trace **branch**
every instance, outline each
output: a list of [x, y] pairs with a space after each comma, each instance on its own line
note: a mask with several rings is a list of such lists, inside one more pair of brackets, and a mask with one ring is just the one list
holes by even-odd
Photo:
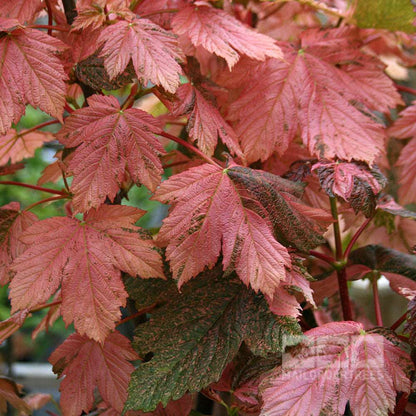
[[332, 266], [334, 264], [335, 260], [332, 256], [329, 256], [319, 252], [312, 250], [311, 251], [310, 249], [309, 254], [327, 263]]
[[64, 9], [67, 22], [71, 26], [74, 20], [77, 15], [75, 0], [62, 0], [62, 2]]
[[59, 123], [61, 122], [57, 120], [51, 120], [39, 124], [31, 128], [18, 132], [17, 135], [18, 136], [20, 137], [32, 132], [40, 129], [47, 126]]
[[344, 253], [343, 258], [347, 260], [352, 249], [359, 237], [367, 226], [371, 221], [373, 217], [369, 217], [371, 218], [367, 218], [365, 222], [364, 222], [353, 236], [346, 249]]
[[399, 328], [404, 321], [406, 321], [408, 312], [406, 311], [403, 315], [398, 318], [391, 326], [390, 328], [393, 332], [394, 331]]
[[[50, 5], [50, 0], [46, 0], [46, 4], [48, 16], [48, 25], [51, 26], [52, 26], [53, 22], [53, 16], [51, 4]], [[52, 36], [52, 29], [48, 29], [48, 35]]]
[[32, 312], [36, 312], [46, 308], [49, 308], [58, 305], [62, 303], [62, 300], [57, 300], [52, 302], [43, 304], [34, 308], [29, 311]]
[[58, 196], [52, 197], [41, 200], [34, 203], [25, 208], [23, 211], [28, 211], [36, 206], [37, 206], [44, 203], [59, 200], [68, 198], [66, 196], [60, 195]]
[[117, 323], [117, 327], [118, 326], [127, 322], [140, 316], [150, 312], [154, 309], [160, 304], [156, 302], [149, 306], [141, 309], [135, 313], [123, 319]]
[[28, 28], [37, 29], [48, 29], [48, 33], [53, 30], [64, 32], [69, 32], [70, 30], [70, 28], [64, 27], [63, 26], [51, 25], [34, 24], [32, 25], [27, 26]]
[[398, 91], [400, 91], [408, 93], [414, 95], [416, 95], [416, 89], [395, 83], [395, 85]]
[[39, 186], [13, 181], [0, 181], [0, 185], [11, 185], [24, 187], [28, 188], [58, 195], [61, 195], [65, 197], [70, 197], [70, 193], [69, 195], [66, 191], [61, 191], [49, 188], [46, 188]]

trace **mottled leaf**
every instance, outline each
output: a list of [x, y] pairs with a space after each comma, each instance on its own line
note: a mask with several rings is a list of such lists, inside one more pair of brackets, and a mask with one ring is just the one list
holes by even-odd
[[414, 297], [410, 301], [408, 305], [408, 316], [407, 321], [404, 328], [407, 333], [409, 333], [410, 337], [410, 341], [414, 349], [416, 346], [416, 292]]
[[[150, 321], [138, 326], [134, 346], [140, 356], [152, 353], [150, 361], [142, 363], [133, 373], [125, 410], [129, 409], [151, 411], [161, 402], [164, 406], [171, 400], [179, 399], [187, 391], [197, 391], [220, 378], [222, 372], [240, 348], [241, 342], [245, 341], [253, 352], [264, 355], [273, 352], [283, 351], [285, 346], [296, 344], [299, 340], [300, 331], [296, 321], [290, 318], [277, 318], [268, 309], [267, 304], [263, 297], [248, 289], [233, 275], [226, 278], [222, 276], [220, 264], [212, 270], [204, 273], [182, 287], [181, 293], [178, 292], [174, 283], [163, 293], [161, 306], [153, 311]], [[142, 306], [140, 293], [141, 280], [135, 280], [132, 284], [135, 288], [134, 295]], [[149, 285], [146, 285], [144, 296], [148, 297]]]
[[94, 390], [97, 386], [101, 396], [107, 405], [111, 405], [120, 414], [127, 396], [127, 389], [131, 373], [135, 367], [129, 362], [139, 358], [132, 348], [128, 339], [116, 331], [110, 334], [101, 344], [86, 337], [78, 334], [73, 334], [50, 355], [49, 362], [54, 366], [53, 370], [61, 377], [65, 376], [60, 385], [60, 404], [65, 415], [80, 415], [83, 411], [87, 412], [93, 408], [94, 398]]
[[416, 29], [413, 23], [416, 17], [414, 10], [414, 6], [411, 1], [407, 0], [358, 0], [353, 16], [359, 27], [368, 28], [386, 29], [393, 31], [400, 31], [410, 33], [414, 33]]
[[395, 202], [392, 196], [385, 194], [379, 197], [377, 201], [377, 209], [393, 215], [398, 216], [405, 218], [409, 218], [416, 219], [416, 212], [407, 209], [400, 205]]

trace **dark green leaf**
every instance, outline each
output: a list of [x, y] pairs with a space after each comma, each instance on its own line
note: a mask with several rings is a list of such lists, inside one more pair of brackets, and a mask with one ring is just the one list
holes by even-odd
[[385, 194], [378, 198], [377, 208], [383, 211], [394, 215], [395, 216], [400, 216], [406, 218], [416, 219], [416, 212], [411, 211], [401, 206], [395, 202], [392, 196]]
[[[227, 174], [238, 189], [238, 193], [243, 197], [244, 203], [263, 217], [267, 215], [272, 222], [276, 239], [285, 246], [294, 246], [301, 250], [307, 251], [326, 241], [322, 236], [326, 229], [328, 219], [323, 211], [304, 205], [300, 199], [304, 188], [302, 184], [293, 182], [263, 171], [236, 166], [226, 170]], [[260, 204], [264, 211], [258, 213], [259, 205], [251, 202], [253, 199]], [[320, 217], [322, 224], [315, 220]], [[312, 210], [314, 214], [312, 219]]]
[[368, 245], [353, 251], [350, 255], [350, 261], [354, 264], [362, 264], [374, 270], [377, 270], [381, 272], [388, 272], [402, 275], [416, 281], [416, 255], [406, 254], [393, 249], [386, 248], [380, 245]]
[[171, 400], [178, 399], [187, 392], [197, 391], [218, 380], [227, 364], [234, 358], [244, 340], [255, 354], [264, 355], [283, 351], [285, 346], [297, 344], [300, 340], [301, 331], [296, 321], [292, 318], [277, 317], [270, 312], [264, 298], [242, 284], [235, 274], [223, 278], [221, 267], [217, 266], [213, 270], [205, 272], [182, 287], [180, 294], [173, 284], [167, 284], [164, 291], [159, 285], [155, 290], [157, 294], [151, 294], [150, 281], [138, 279], [128, 285], [129, 294], [137, 299], [138, 307], [144, 306], [143, 298], [153, 302], [163, 300], [160, 306], [153, 311], [150, 321], [138, 326], [134, 346], [140, 356], [152, 355], [151, 361], [140, 364], [132, 376], [125, 410], [154, 410], [160, 401], [164, 406]]
[[358, 0], [354, 15], [357, 25], [358, 26], [364, 28], [373, 28], [386, 29], [392, 31], [401, 31], [409, 33], [415, 32], [416, 28], [413, 24], [415, 18], [414, 7], [412, 4], [411, 0]]

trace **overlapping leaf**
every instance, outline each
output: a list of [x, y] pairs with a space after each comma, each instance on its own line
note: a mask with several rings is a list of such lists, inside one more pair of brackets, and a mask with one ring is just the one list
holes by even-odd
[[159, 157], [164, 153], [164, 149], [153, 134], [160, 131], [159, 123], [149, 114], [141, 110], [132, 108], [121, 111], [117, 98], [110, 96], [96, 96], [89, 97], [89, 107], [75, 111], [66, 121], [64, 126], [58, 134], [58, 138], [66, 147], [74, 147], [78, 146], [68, 166], [69, 170], [75, 176], [70, 189], [75, 195], [73, 201], [75, 208], [82, 212], [95, 208], [104, 202], [107, 197], [113, 200], [124, 178], [126, 170], [134, 182], [145, 185], [153, 191], [159, 183], [163, 170]]
[[37, 14], [42, 8], [41, 0], [3, 0], [0, 5], [0, 17], [16, 19], [22, 23], [30, 23], [35, 20]]
[[[361, 53], [352, 33], [342, 29], [335, 29], [331, 31], [311, 32], [304, 32], [300, 51], [288, 46], [284, 46], [285, 60], [270, 59], [256, 69], [246, 81], [248, 85], [229, 109], [228, 119], [234, 122], [235, 130], [240, 137], [242, 149], [250, 163], [260, 159], [264, 161], [275, 151], [283, 155], [299, 130], [303, 141], [311, 153], [321, 158], [332, 159], [336, 157], [347, 161], [356, 160], [364, 161], [371, 165], [382, 149], [384, 133], [381, 125], [364, 113], [370, 109], [383, 111], [402, 102], [392, 83], [383, 72], [383, 67], [372, 59]], [[365, 88], [373, 79], [377, 79], [377, 88]], [[382, 104], [374, 108], [375, 101]], [[377, 94], [378, 100], [374, 101], [374, 94]], [[327, 40], [327, 48], [322, 47]]]
[[348, 401], [354, 416], [383, 415], [394, 411], [397, 391], [409, 392], [411, 383], [408, 375], [413, 367], [410, 356], [379, 334], [364, 332], [362, 325], [355, 322], [340, 322], [327, 324], [306, 332], [307, 340], [290, 355], [285, 356], [281, 367], [277, 368], [264, 382], [262, 395], [264, 406], [261, 412], [261, 416], [282, 416], [289, 415], [330, 416], [343, 415]]
[[37, 220], [37, 216], [32, 213], [26, 211], [20, 212], [20, 207], [18, 203], [14, 202], [0, 208], [0, 285], [4, 285], [8, 283], [11, 277], [10, 266], [14, 259], [24, 251], [26, 247], [19, 239], [22, 233]]
[[271, 220], [263, 218], [252, 209], [245, 207], [241, 198], [226, 171], [216, 166], [206, 164], [189, 170], [164, 181], [153, 197], [162, 202], [175, 204], [170, 214], [166, 219], [158, 235], [159, 242], [167, 245], [166, 255], [174, 275], [181, 285], [204, 270], [205, 267], [213, 268], [222, 249], [224, 269], [235, 269], [241, 279], [255, 290], [272, 295], [286, 274], [286, 267], [290, 267], [290, 259], [287, 250], [273, 238]]
[[74, 218], [56, 217], [40, 221], [28, 229], [21, 238], [22, 242], [29, 245], [28, 249], [14, 261], [13, 268], [16, 274], [10, 285], [10, 294], [13, 310], [31, 308], [46, 301], [62, 284], [62, 315], [67, 324], [74, 322], [75, 327], [81, 335], [85, 334], [98, 341], [102, 341], [115, 326], [115, 322], [121, 317], [120, 307], [125, 305], [127, 296], [120, 275], [120, 269], [133, 276], [150, 277], [163, 277], [160, 256], [157, 252], [151, 239], [139, 234], [139, 229], [132, 225], [144, 212], [131, 207], [103, 205], [98, 211], [92, 210], [82, 222]]
[[12, 123], [17, 123], [24, 112], [26, 104], [30, 104], [34, 107], [38, 107], [47, 113], [59, 119], [62, 117], [65, 102], [66, 84], [65, 86], [66, 75], [58, 54], [65, 49], [64, 44], [57, 39], [37, 30], [22, 27], [17, 20], [0, 18], [0, 33], [5, 35], [0, 37], [0, 54], [2, 58], [0, 64], [0, 89], [2, 93], [0, 99], [0, 134], [6, 134]]
[[365, 164], [336, 162], [319, 162], [311, 168], [317, 171], [321, 186], [329, 196], [333, 197], [337, 196], [343, 199], [351, 205], [356, 213], [361, 210], [368, 218], [374, 214], [376, 207], [376, 197], [387, 183], [387, 181], [378, 168], [374, 167], [370, 170]]
[[23, 160], [22, 159], [34, 156], [36, 149], [40, 147], [45, 142], [53, 140], [53, 134], [49, 132], [36, 131], [25, 134], [19, 134], [15, 129], [11, 129], [4, 136], [0, 136], [0, 165], [5, 164], [10, 160], [12, 163]]
[[68, 339], [51, 354], [49, 361], [54, 365], [53, 369], [60, 377], [65, 376], [60, 385], [61, 396], [60, 401], [64, 415], [78, 415], [84, 412], [88, 412], [93, 408], [94, 398], [94, 390], [97, 386], [101, 396], [107, 405], [112, 406], [120, 414], [127, 396], [127, 389], [131, 373], [135, 367], [129, 362], [139, 358], [132, 348], [128, 339], [116, 331], [110, 334], [102, 344], [92, 340], [87, 337], [76, 334], [71, 335]]
[[171, 281], [163, 282], [165, 287], [153, 286], [152, 281], [136, 280], [131, 282], [128, 287], [129, 294], [138, 301], [137, 307], [142, 307], [144, 302], [159, 302], [160, 306], [153, 310], [150, 321], [138, 326], [134, 346], [141, 357], [152, 351], [152, 359], [139, 365], [133, 374], [129, 389], [129, 397], [126, 403], [126, 410], [130, 409], [148, 411], [154, 410], [160, 401], [164, 406], [172, 399], [178, 399], [187, 391], [196, 391], [219, 379], [225, 367], [233, 358], [244, 340], [255, 354], [267, 356], [270, 352], [282, 352], [287, 345], [293, 345], [299, 342], [300, 331], [296, 321], [290, 318], [276, 318], [268, 309], [267, 303], [262, 296], [245, 287], [234, 275], [226, 277], [222, 276], [221, 268], [219, 264], [214, 269], [203, 274], [182, 287], [181, 294], [177, 290], [176, 285]]
[[0, 412], [6, 415], [8, 408], [6, 403], [9, 403], [15, 408], [24, 414], [30, 414], [31, 410], [27, 403], [20, 397], [22, 390], [22, 386], [16, 383], [12, 380], [4, 376], [0, 376]]
[[410, 301], [408, 307], [408, 318], [405, 327], [405, 331], [409, 333], [410, 335], [410, 341], [413, 347], [416, 347], [416, 293], [414, 292], [415, 296]]
[[111, 79], [122, 73], [126, 68], [131, 59], [138, 79], [145, 86], [150, 82], [163, 87], [169, 92], [173, 93], [179, 85], [179, 76], [182, 71], [178, 63], [182, 58], [182, 54], [177, 44], [176, 38], [172, 33], [165, 30], [148, 19], [143, 18], [130, 21], [121, 21], [106, 28], [99, 37], [99, 42], [104, 44], [104, 48], [101, 54], [104, 58], [104, 65]]
[[194, 46], [203, 48], [207, 51], [225, 59], [230, 70], [237, 62], [242, 54], [254, 59], [262, 61], [267, 57], [282, 58], [281, 50], [270, 37], [257, 33], [253, 30], [247, 27], [223, 10], [214, 8], [205, 1], [198, 1], [179, 11], [172, 21], [172, 27], [174, 32], [183, 37]]

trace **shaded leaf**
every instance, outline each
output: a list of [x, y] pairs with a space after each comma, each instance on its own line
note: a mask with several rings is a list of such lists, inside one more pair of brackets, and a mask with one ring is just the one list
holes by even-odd
[[132, 348], [128, 339], [116, 331], [108, 335], [102, 344], [96, 342], [84, 336], [73, 334], [50, 355], [49, 362], [54, 366], [53, 371], [61, 377], [65, 376], [60, 385], [61, 396], [60, 401], [64, 414], [69, 415], [77, 415], [92, 409], [94, 401], [94, 390], [97, 386], [103, 400], [121, 413], [125, 401], [127, 397], [127, 389], [131, 373], [133, 372], [134, 368], [130, 361], [138, 359], [137, 355]]
[[367, 218], [374, 215], [376, 207], [376, 197], [387, 184], [387, 180], [376, 166], [370, 169], [368, 166], [362, 163], [326, 162], [319, 162], [312, 167], [312, 170], [316, 170], [320, 181], [321, 186], [330, 197], [338, 196], [350, 204], [356, 213], [362, 211]]
[[414, 6], [411, 1], [407, 0], [358, 0], [353, 16], [356, 22], [359, 27], [368, 28], [386, 29], [393, 31], [400, 31], [410, 33], [414, 33], [416, 29], [413, 23], [416, 17], [414, 10]]
[[125, 305], [127, 296], [120, 275], [120, 269], [133, 276], [140, 274], [143, 277], [163, 277], [160, 255], [156, 251], [152, 240], [141, 234], [139, 229], [133, 225], [144, 213], [132, 207], [103, 205], [98, 211], [92, 210], [83, 222], [74, 218], [56, 217], [40, 221], [28, 229], [20, 239], [29, 245], [28, 249], [14, 261], [13, 270], [17, 273], [10, 285], [10, 295], [13, 311], [33, 307], [48, 300], [62, 284], [62, 315], [66, 324], [73, 322], [78, 332], [102, 342], [121, 317], [120, 307]]
[[261, 412], [261, 416], [307, 414], [311, 416], [326, 415], [330, 416], [343, 415], [348, 401], [354, 416], [383, 415], [389, 410], [393, 413], [396, 403], [396, 391], [410, 392], [410, 383], [408, 375], [414, 366], [408, 355], [379, 334], [365, 333], [361, 324], [354, 322], [338, 322], [324, 325], [306, 332], [306, 340], [290, 354], [284, 357], [282, 366], [275, 369], [262, 385], [264, 406]]
[[367, 245], [351, 252], [349, 259], [353, 264], [362, 264], [373, 270], [377, 270], [381, 272], [388, 272], [402, 275], [416, 281], [416, 256], [410, 254], [406, 254], [396, 250], [377, 245]]
[[104, 29], [99, 38], [99, 42], [104, 44], [103, 50], [101, 54], [104, 58], [104, 64], [111, 80], [125, 71], [131, 59], [137, 77], [144, 86], [151, 82], [164, 88], [173, 94], [179, 85], [179, 76], [182, 71], [178, 62], [183, 58], [174, 35], [147, 19], [135, 19], [130, 21], [120, 21]]
[[75, 176], [70, 188], [74, 194], [73, 202], [76, 209], [82, 212], [87, 211], [91, 208], [96, 208], [108, 198], [112, 201], [119, 190], [127, 171], [133, 181], [137, 184], [143, 184], [153, 191], [160, 182], [163, 171], [159, 157], [164, 153], [164, 149], [154, 135], [160, 131], [159, 122], [149, 114], [139, 109], [133, 108], [122, 110], [116, 98], [112, 96], [102, 96], [94, 95], [88, 99], [89, 106], [75, 111], [66, 119], [64, 127], [60, 131], [57, 137], [59, 141], [69, 148], [79, 146], [75, 149], [73, 157], [68, 163], [68, 170]]
[[31, 23], [36, 19], [37, 14], [42, 8], [41, 0], [2, 0], [0, 7], [0, 17], [15, 19], [22, 23]]
[[405, 218], [409, 218], [416, 219], [416, 212], [408, 210], [395, 202], [392, 196], [386, 194], [384, 195], [380, 195], [377, 202], [377, 209], [391, 214], [395, 216], [399, 216]]
[[25, 310], [19, 311], [14, 314], [9, 318], [1, 322], [0, 323], [0, 345], [6, 339], [19, 329], [23, 324], [26, 318], [26, 317], [30, 316], [28, 309], [23, 309]]
[[270, 37], [257, 33], [253, 30], [245, 26], [235, 18], [224, 11], [213, 7], [208, 2], [198, 1], [193, 5], [190, 5], [177, 13], [172, 22], [172, 26], [174, 33], [184, 37], [195, 47], [201, 47], [207, 51], [225, 59], [230, 69], [234, 66], [239, 59], [241, 55], [246, 55], [251, 58], [262, 61], [267, 57], [282, 58], [282, 54], [280, 49]]
[[7, 414], [7, 402], [15, 408], [21, 412], [25, 414], [30, 414], [31, 410], [27, 403], [22, 399], [20, 398], [21, 392], [21, 385], [17, 384], [12, 380], [6, 377], [0, 376], [0, 410], [3, 414]]
[[26, 104], [30, 104], [61, 120], [64, 108], [66, 88], [65, 82], [67, 78], [62, 64], [57, 54], [65, 49], [65, 45], [57, 39], [35, 29], [23, 28], [16, 20], [0, 18], [0, 31], [8, 32], [8, 35], [0, 37], [0, 54], [2, 58], [0, 65], [0, 88], [2, 92], [0, 100], [0, 134], [6, 134], [13, 123], [17, 123], [24, 112]]
[[410, 341], [414, 349], [416, 346], [416, 292], [415, 295], [410, 301], [408, 305], [408, 316], [407, 321], [404, 328], [405, 331], [410, 334]]
[[168, 402], [165, 408], [160, 403], [154, 411], [150, 412], [127, 412], [127, 416], [177, 416], [179, 415], [184, 416], [188, 416], [192, 410], [193, 404], [193, 397], [189, 394], [187, 394], [181, 398], [177, 400]]
[[[222, 277], [221, 266], [217, 265], [213, 270], [205, 272], [182, 287], [181, 293], [178, 292], [175, 284], [171, 282], [166, 292], [161, 294], [164, 303], [153, 311], [150, 321], [137, 327], [134, 347], [141, 356], [152, 353], [150, 361], [142, 363], [133, 373], [125, 409], [152, 411], [161, 401], [164, 406], [170, 401], [182, 397], [184, 393], [196, 391], [219, 379], [227, 363], [231, 361], [244, 340], [255, 354], [266, 355], [270, 352], [282, 352], [287, 345], [296, 344], [301, 333], [296, 321], [290, 318], [276, 317], [268, 310], [267, 303], [263, 297], [246, 288], [234, 275], [227, 278]], [[141, 283], [145, 283], [144, 297], [148, 297], [149, 285], [139, 279], [132, 282], [140, 307], [142, 303], [140, 293]]]
[[18, 171], [24, 168], [25, 167], [24, 163], [13, 163], [15, 164], [11, 164], [0, 166], [0, 176], [3, 176], [13, 174]]

